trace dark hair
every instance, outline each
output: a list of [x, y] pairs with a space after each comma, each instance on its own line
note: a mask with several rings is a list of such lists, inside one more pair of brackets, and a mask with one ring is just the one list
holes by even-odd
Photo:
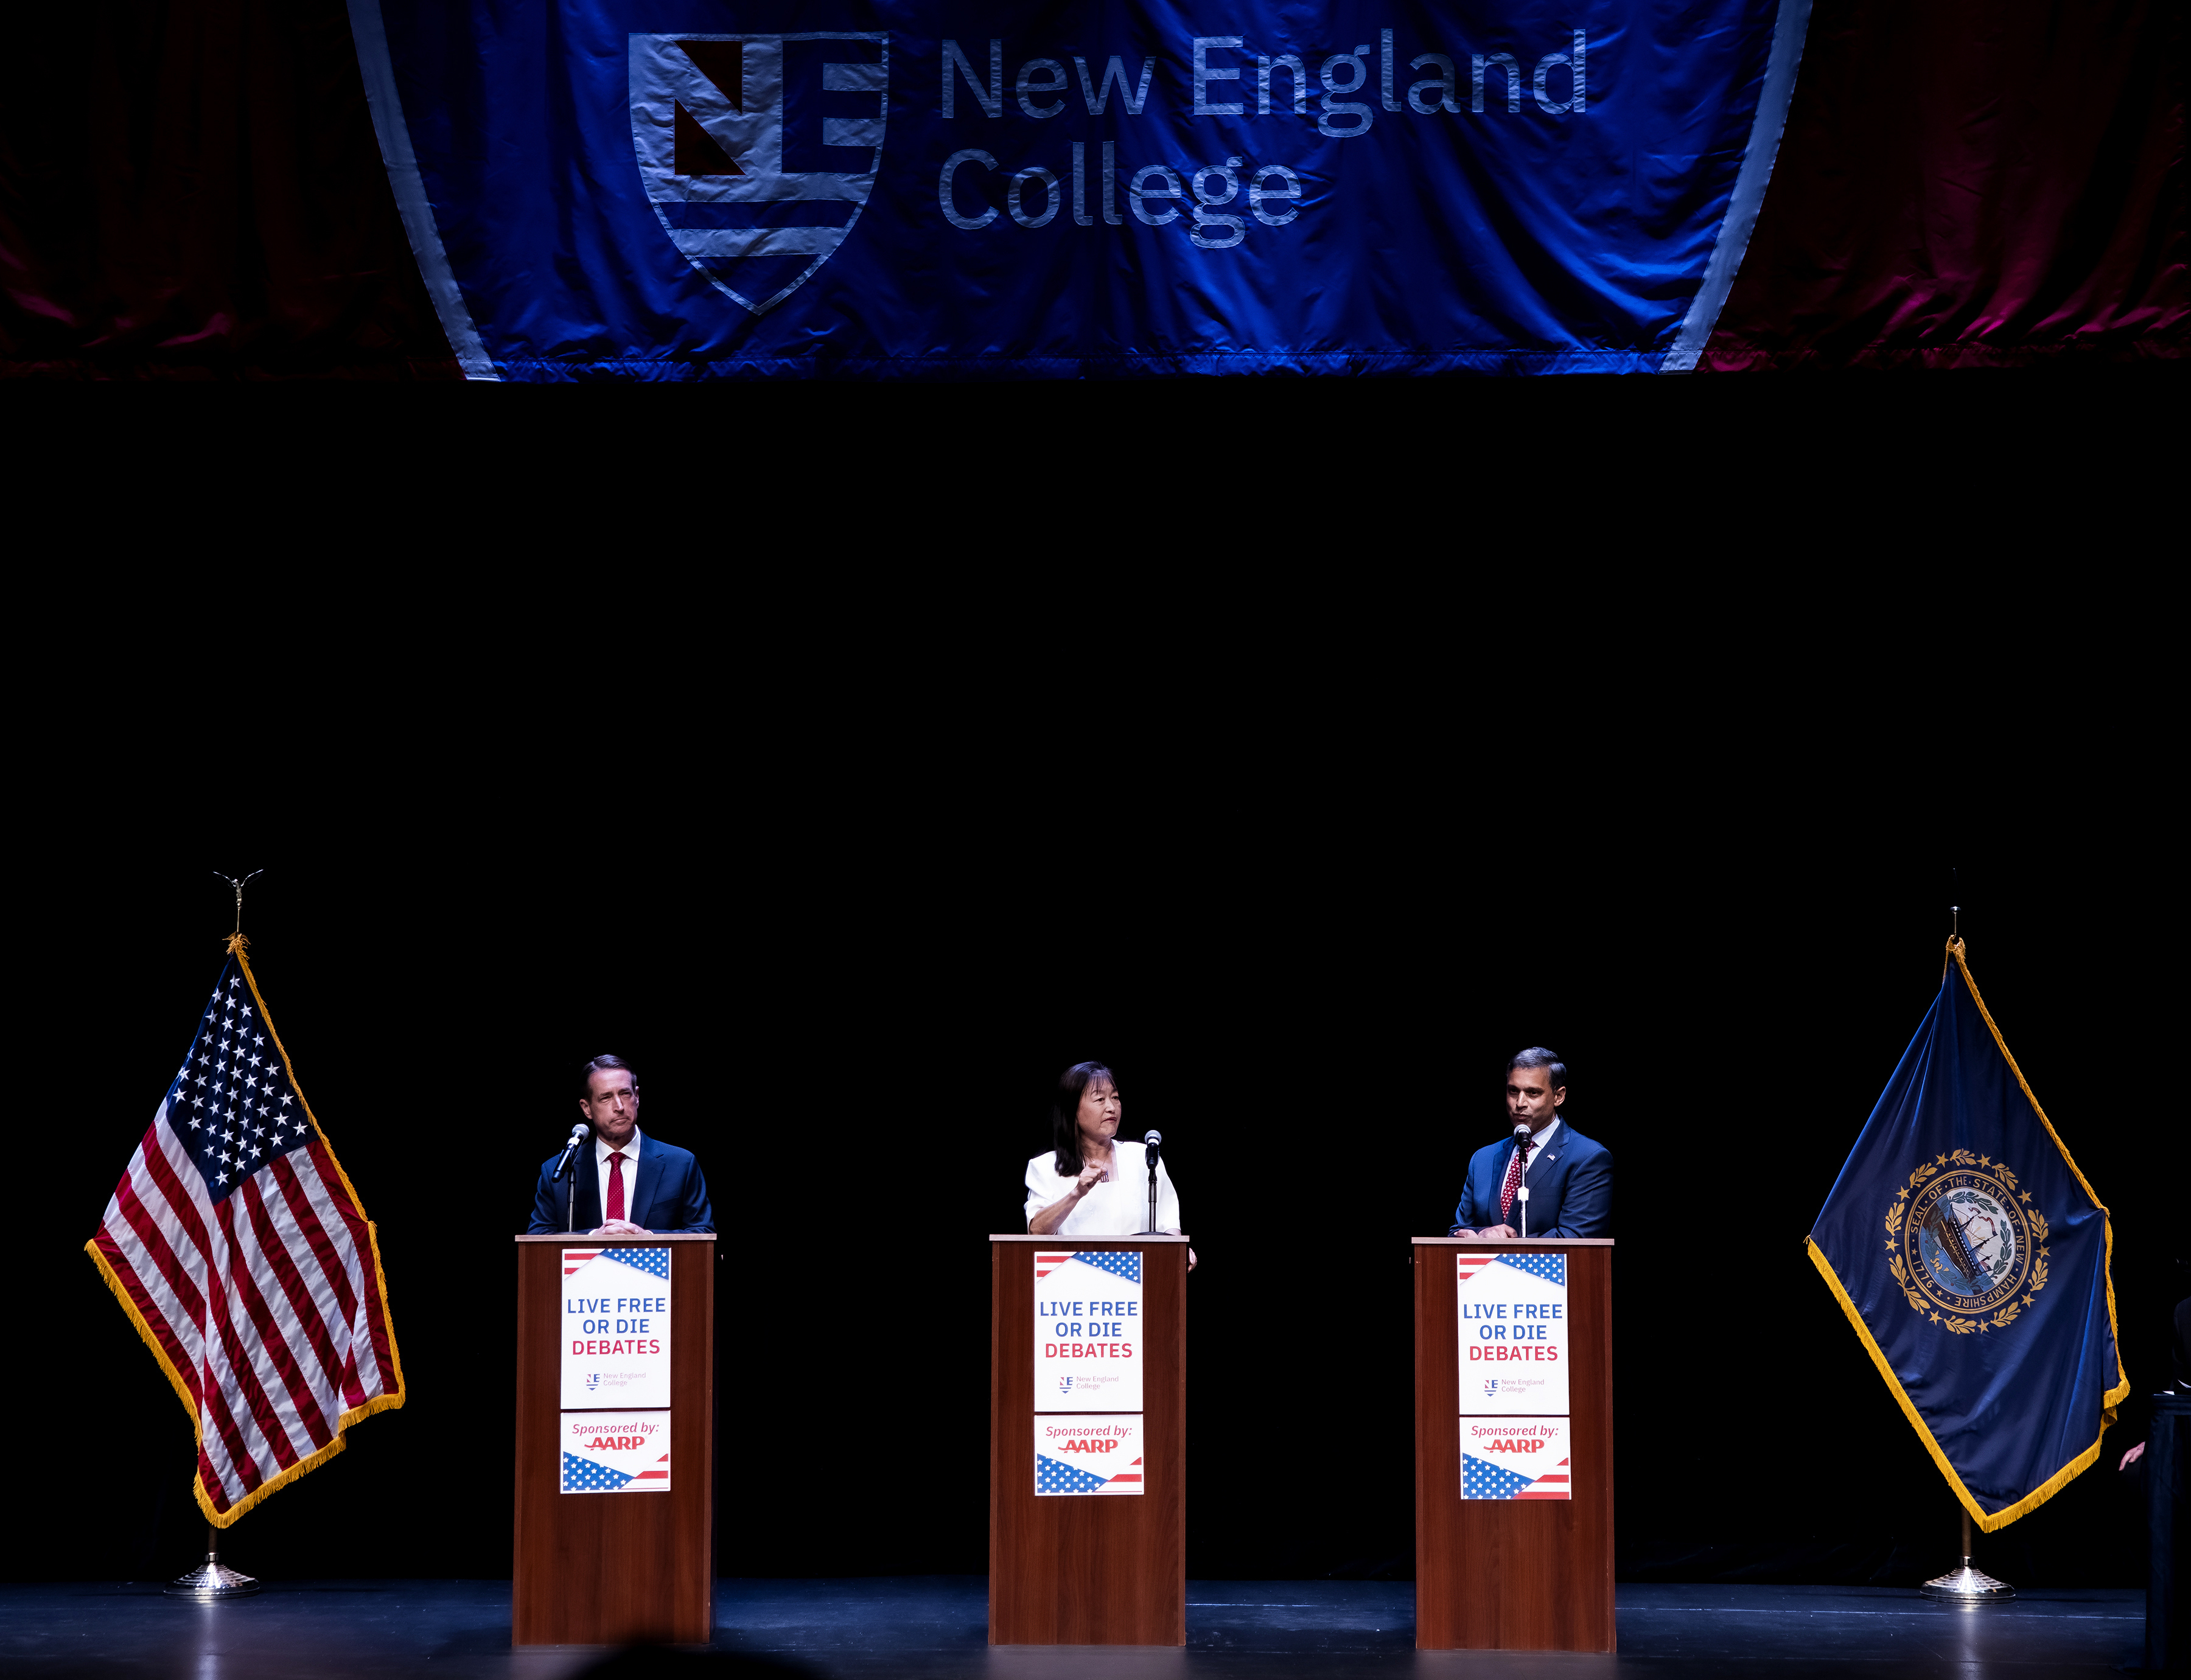
[[1054, 1166], [1059, 1177], [1076, 1176], [1084, 1167], [1077, 1119], [1080, 1098], [1088, 1087], [1100, 1079], [1111, 1082], [1115, 1091], [1118, 1081], [1107, 1065], [1093, 1060], [1074, 1064], [1061, 1075], [1052, 1105], [1053, 1140], [1056, 1154]]
[[593, 1095], [590, 1084], [591, 1076], [597, 1071], [612, 1070], [623, 1070], [630, 1074], [633, 1091], [637, 1092], [640, 1083], [637, 1073], [626, 1060], [616, 1055], [606, 1054], [595, 1057], [587, 1062], [582, 1074], [582, 1095], [587, 1100], [592, 1100]]
[[1567, 1082], [1568, 1069], [1554, 1051], [1540, 1047], [1534, 1047], [1522, 1050], [1510, 1059], [1505, 1070], [1509, 1076], [1517, 1069], [1543, 1069], [1546, 1070], [1549, 1086], [1553, 1090], [1562, 1088]]

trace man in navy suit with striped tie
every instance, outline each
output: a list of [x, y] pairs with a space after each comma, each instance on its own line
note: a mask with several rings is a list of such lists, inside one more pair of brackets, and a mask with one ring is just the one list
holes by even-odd
[[1612, 1168], [1610, 1151], [1564, 1124], [1557, 1111], [1565, 1100], [1567, 1069], [1554, 1053], [1540, 1047], [1522, 1051], [1507, 1065], [1506, 1099], [1509, 1119], [1514, 1127], [1528, 1127], [1530, 1147], [1524, 1155], [1516, 1137], [1483, 1147], [1473, 1155], [1450, 1235], [1502, 1240], [1522, 1235], [1525, 1207], [1529, 1239], [1609, 1238]]
[[584, 1066], [585, 1090], [580, 1107], [595, 1135], [576, 1163], [575, 1208], [566, 1200], [571, 1187], [553, 1178], [557, 1158], [543, 1163], [529, 1231], [536, 1234], [572, 1229], [600, 1236], [641, 1236], [657, 1232], [713, 1231], [712, 1212], [703, 1176], [693, 1155], [638, 1132], [639, 1092], [635, 1072], [619, 1057], [604, 1054]]

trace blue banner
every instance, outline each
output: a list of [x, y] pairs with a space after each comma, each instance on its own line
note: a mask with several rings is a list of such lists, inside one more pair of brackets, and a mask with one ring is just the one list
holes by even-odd
[[1691, 365], [1733, 274], [1770, 167], [1800, 52], [1807, 0], [1465, 0], [1439, 7], [1266, 0], [1211, 10], [1153, 0], [1074, 5], [895, 0], [350, 0], [381, 145], [414, 248], [457, 352], [473, 377], [671, 378], [769, 374], [948, 377], [1249, 372], [1652, 371]]
[[2097, 1459], [2101, 1435], [2129, 1390], [2116, 1345], [2108, 1215], [2039, 1106], [1972, 984], [1957, 939], [1938, 997], [1881, 1096], [1816, 1223], [1808, 1251], [1908, 1416], [1972, 1518], [1987, 1532], [2000, 1529], [2040, 1505]]

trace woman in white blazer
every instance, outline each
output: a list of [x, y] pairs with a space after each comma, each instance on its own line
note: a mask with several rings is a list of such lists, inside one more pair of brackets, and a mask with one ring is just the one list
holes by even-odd
[[[1028, 1161], [1026, 1176], [1027, 1229], [1037, 1235], [1113, 1236], [1140, 1234], [1148, 1229], [1147, 1167], [1144, 1144], [1117, 1138], [1124, 1109], [1112, 1069], [1093, 1061], [1076, 1064], [1061, 1074], [1052, 1108], [1053, 1149]], [[1182, 1232], [1178, 1199], [1161, 1157], [1157, 1166], [1157, 1230], [1176, 1234]], [[1190, 1248], [1189, 1269], [1196, 1263]]]

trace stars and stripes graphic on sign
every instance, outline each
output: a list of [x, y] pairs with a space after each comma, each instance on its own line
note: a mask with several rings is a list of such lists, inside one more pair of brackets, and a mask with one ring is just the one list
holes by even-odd
[[1088, 1472], [1044, 1454], [1037, 1454], [1037, 1493], [1041, 1494], [1068, 1494], [1093, 1492], [1103, 1487], [1108, 1479]]
[[1078, 1251], [1067, 1257], [1132, 1282], [1138, 1283], [1141, 1280], [1141, 1256], [1139, 1251]]
[[1462, 1466], [1462, 1497], [1468, 1499], [1571, 1499], [1569, 1460], [1562, 1459], [1551, 1470], [1534, 1478], [1516, 1472], [1471, 1453], [1464, 1453]]
[[1567, 1286], [1566, 1255], [1556, 1253], [1519, 1252], [1493, 1254], [1464, 1251], [1457, 1254], [1457, 1281], [1464, 1286], [1493, 1263], [1508, 1266], [1563, 1288]]
[[1114, 1475], [1109, 1479], [1109, 1482], [1120, 1484], [1141, 1482], [1143, 1479], [1141, 1469], [1143, 1460], [1137, 1456], [1131, 1462], [1128, 1469]]
[[562, 1456], [563, 1472], [562, 1490], [566, 1493], [618, 1490], [635, 1479], [635, 1476], [616, 1470], [605, 1464], [566, 1451]]
[[1530, 1484], [1532, 1479], [1470, 1454], [1463, 1455], [1463, 1497], [1471, 1499], [1511, 1499]]
[[563, 1275], [571, 1276], [582, 1266], [596, 1258], [605, 1258], [614, 1263], [624, 1265], [666, 1280], [670, 1275], [669, 1249], [666, 1246], [649, 1248], [614, 1248], [595, 1251], [563, 1250]]
[[566, 1451], [562, 1454], [562, 1492], [570, 1493], [620, 1490], [628, 1485], [652, 1481], [669, 1481], [669, 1453], [662, 1454], [655, 1467], [635, 1473], [621, 1472], [600, 1461]]
[[1567, 1284], [1565, 1254], [1521, 1251], [1499, 1255], [1497, 1258], [1499, 1263], [1563, 1288]]
[[405, 1393], [374, 1230], [304, 1100], [237, 939], [186, 1055], [111, 1197], [89, 1252], [193, 1417], [200, 1440], [196, 1496], [209, 1522], [225, 1528], [263, 1498], [342, 1450], [346, 1427], [373, 1412], [402, 1405]]
[[1535, 1479], [1528, 1487], [1513, 1496], [1518, 1499], [1568, 1499], [1571, 1497], [1568, 1459], [1562, 1459], [1553, 1469]]
[[1463, 1455], [1463, 1497], [1470, 1499], [1511, 1499], [1529, 1485], [1532, 1479], [1470, 1454]]
[[1074, 1257], [1071, 1252], [1051, 1254], [1038, 1253], [1035, 1257], [1037, 1279], [1044, 1278]]

